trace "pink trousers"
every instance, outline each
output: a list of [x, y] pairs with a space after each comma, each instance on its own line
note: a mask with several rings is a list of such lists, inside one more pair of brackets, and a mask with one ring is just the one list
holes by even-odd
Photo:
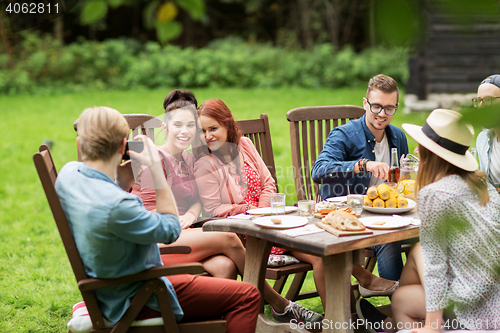
[[[195, 321], [223, 318], [227, 321], [227, 333], [251, 333], [255, 332], [260, 303], [260, 293], [254, 286], [248, 283], [233, 280], [202, 276], [190, 275], [175, 275], [167, 277], [170, 281], [175, 289], [180, 305], [184, 313], [182, 322]], [[149, 309], [146, 313], [142, 313], [137, 317], [141, 319], [162, 316], [159, 312]]]

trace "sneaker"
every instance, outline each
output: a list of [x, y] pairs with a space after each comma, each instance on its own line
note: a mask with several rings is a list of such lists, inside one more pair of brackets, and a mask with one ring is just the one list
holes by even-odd
[[295, 302], [289, 301], [289, 304], [285, 307], [285, 311], [282, 314], [278, 313], [271, 307], [272, 316], [274, 321], [287, 323], [294, 319], [295, 319], [299, 322], [320, 322], [323, 320], [323, 316], [313, 311], [309, 310], [305, 308], [300, 304]]
[[379, 311], [378, 309], [365, 299], [359, 299], [356, 304], [356, 311], [359, 319], [363, 320], [366, 329], [371, 333], [384, 332], [384, 327], [383, 322], [388, 316]]

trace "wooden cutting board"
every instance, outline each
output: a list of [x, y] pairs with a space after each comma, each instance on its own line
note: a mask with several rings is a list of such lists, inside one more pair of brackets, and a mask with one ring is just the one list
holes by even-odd
[[317, 222], [316, 225], [321, 228], [339, 237], [346, 236], [362, 235], [367, 234], [373, 234], [373, 230], [366, 229], [362, 231], [345, 231], [339, 230], [335, 228], [328, 224], [325, 224], [321, 222]]

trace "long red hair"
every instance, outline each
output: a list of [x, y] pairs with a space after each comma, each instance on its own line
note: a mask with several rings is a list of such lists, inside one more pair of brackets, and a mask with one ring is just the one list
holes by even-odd
[[214, 119], [222, 126], [227, 130], [227, 142], [233, 143], [237, 145], [241, 136], [241, 133], [231, 112], [227, 105], [223, 101], [219, 99], [211, 99], [206, 101], [198, 108], [197, 112], [199, 117], [203, 115]]
[[[204, 116], [209, 117], [215, 120], [227, 130], [227, 142], [232, 143], [229, 147], [229, 155], [236, 165], [238, 175], [240, 175], [240, 185], [244, 186], [242, 170], [242, 166], [240, 162], [238, 144], [242, 135], [230, 110], [226, 104], [221, 99], [211, 99], [206, 101], [197, 109], [198, 117]], [[225, 163], [226, 159], [220, 156], [220, 151], [212, 152], [206, 147], [201, 147], [198, 149], [193, 150], [197, 159], [208, 153], [211, 153], [216, 156]]]

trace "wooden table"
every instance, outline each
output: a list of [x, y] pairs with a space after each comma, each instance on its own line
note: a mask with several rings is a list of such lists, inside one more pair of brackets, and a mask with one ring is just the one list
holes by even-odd
[[[296, 237], [290, 237], [275, 229], [259, 227], [250, 220], [236, 219], [219, 219], [207, 222], [203, 226], [203, 231], [224, 231], [247, 235], [246, 247], [247, 251], [245, 266], [244, 281], [251, 283], [257, 287], [262, 293], [268, 256], [273, 244], [287, 249], [300, 251], [322, 257], [326, 281], [327, 307], [325, 313], [325, 319], [322, 324], [323, 332], [333, 332], [352, 333], [350, 302], [350, 293], [351, 277], [353, 261], [359, 264], [364, 260], [364, 249], [371, 246], [418, 237], [420, 232], [418, 226], [411, 225], [400, 229], [388, 230], [373, 230], [373, 235], [365, 235], [338, 237], [328, 232], [324, 232]], [[265, 316], [262, 305], [256, 332], [309, 332], [302, 329], [291, 330], [295, 325], [274, 323]], [[418, 217], [415, 209], [403, 215], [407, 217]], [[362, 217], [377, 215], [363, 211]], [[312, 218], [308, 223], [315, 223], [320, 220]]]

